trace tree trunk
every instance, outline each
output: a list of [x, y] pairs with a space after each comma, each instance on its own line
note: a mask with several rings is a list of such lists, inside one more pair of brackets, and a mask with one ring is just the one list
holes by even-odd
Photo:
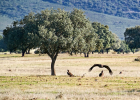
[[89, 53], [84, 53], [84, 57], [89, 57]]
[[102, 50], [102, 54], [104, 54], [104, 50]]
[[26, 51], [22, 50], [22, 57], [24, 57], [25, 52]]
[[12, 50], [10, 50], [10, 55], [12, 52]]
[[52, 58], [51, 67], [51, 75], [54, 76], [56, 75], [54, 66], [55, 64], [56, 59], [54, 58]]
[[107, 55], [109, 51], [107, 48]]
[[87, 57], [89, 57], [89, 53], [87, 53]]
[[84, 57], [86, 57], [86, 53], [84, 53]]
[[56, 76], [55, 70], [54, 65], [55, 67], [55, 62], [57, 58], [58, 54], [58, 51], [55, 56], [50, 56], [52, 60], [51, 65], [51, 74], [52, 76]]

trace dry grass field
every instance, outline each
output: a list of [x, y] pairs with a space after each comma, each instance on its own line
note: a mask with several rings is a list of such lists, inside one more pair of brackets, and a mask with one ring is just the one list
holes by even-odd
[[[21, 57], [21, 54], [0, 54], [0, 100], [56, 100], [54, 99], [61, 100], [140, 100], [140, 62], [133, 60], [140, 55], [140, 53], [132, 54], [109, 54], [90, 54], [90, 58], [86, 58], [82, 55], [76, 55], [70, 56], [67, 54], [59, 54], [59, 55], [55, 64], [56, 76], [50, 76], [51, 72], [50, 66], [51, 64], [51, 59], [46, 55], [41, 56], [33, 54], [25, 55], [25, 57]], [[95, 67], [90, 73], [88, 70], [94, 63], [99, 63], [109, 65], [113, 72], [113, 75], [110, 75], [107, 69]], [[71, 77], [67, 76], [67, 69], [68, 69], [77, 77]], [[104, 72], [104, 77], [98, 77], [99, 73], [103, 70]], [[85, 73], [85, 77], [80, 77]], [[119, 74], [121, 70], [123, 74]]]

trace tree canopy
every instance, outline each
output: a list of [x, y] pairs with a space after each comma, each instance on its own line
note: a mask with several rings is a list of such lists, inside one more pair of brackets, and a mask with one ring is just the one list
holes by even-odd
[[121, 41], [120, 45], [119, 52], [122, 52], [124, 55], [124, 53], [128, 53], [132, 51], [130, 49], [128, 45], [128, 43], [127, 45], [125, 41]]
[[116, 42], [114, 41], [117, 41], [118, 37], [116, 37], [110, 30], [109, 32], [109, 27], [106, 25], [102, 25], [102, 24], [97, 22], [93, 22], [92, 25], [92, 26], [95, 30], [99, 37], [99, 39], [97, 41], [98, 45], [97, 43], [97, 48], [100, 53], [100, 51], [101, 49], [103, 53], [106, 49], [107, 51], [107, 53], [109, 49], [112, 49], [112, 46], [115, 45]]
[[134, 26], [136, 27], [127, 28], [124, 33], [126, 43], [128, 44], [131, 49], [140, 48], [140, 26]]
[[27, 49], [31, 49], [37, 47], [39, 43], [39, 37], [37, 35], [35, 30], [36, 30], [34, 26], [36, 26], [36, 23], [33, 22], [35, 22], [33, 16], [33, 14], [31, 13], [27, 16], [25, 16], [23, 20], [19, 21], [14, 21], [10, 27], [8, 27], [5, 29], [3, 31], [4, 40], [7, 46], [8, 50], [10, 50], [10, 52], [18, 50], [21, 50], [22, 52], [22, 56], [24, 56], [24, 55], [27, 50]]

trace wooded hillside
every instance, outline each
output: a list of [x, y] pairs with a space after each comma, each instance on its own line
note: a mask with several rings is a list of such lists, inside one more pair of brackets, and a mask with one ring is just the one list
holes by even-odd
[[[81, 9], [93, 11], [110, 15], [122, 17], [133, 19], [140, 19], [140, 1], [138, 0], [43, 0], [41, 1], [45, 1], [58, 4], [67, 6], [72, 7], [80, 8]], [[31, 11], [38, 11], [45, 8], [49, 6], [47, 3], [39, 2], [39, 0], [1, 0], [0, 3], [0, 14], [6, 14], [10, 16], [11, 17], [19, 17], [23, 15], [25, 13], [27, 13]]]
[[133, 19], [140, 19], [140, 0], [44, 0], [42, 1], [46, 1], [59, 4], [67, 6], [73, 6], [87, 10], [94, 11], [101, 13], [103, 13], [116, 16], [128, 18]]

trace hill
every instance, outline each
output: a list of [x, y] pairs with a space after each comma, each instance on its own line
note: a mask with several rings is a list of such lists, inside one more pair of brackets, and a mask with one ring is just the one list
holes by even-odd
[[53, 3], [59, 4], [67, 6], [74, 6], [78, 8], [88, 10], [97, 12], [111, 15], [116, 16], [128, 18], [133, 19], [140, 19], [140, 0], [44, 0], [42, 1], [47, 1]]
[[[50, 2], [50, 0], [46, 1], [48, 0], [43, 1], [41, 0], [1, 0], [0, 3], [0, 23], [1, 21], [0, 28], [0, 33], [2, 33], [3, 29], [8, 25], [12, 23], [13, 20], [18, 20], [22, 18], [26, 15], [31, 12], [31, 11], [36, 13], [47, 8], [49, 9], [53, 7], [55, 9], [59, 8], [63, 9], [67, 11], [71, 11], [72, 9], [76, 7], [73, 3], [71, 6], [64, 4], [63, 5], [55, 2]], [[86, 10], [82, 8], [81, 9], [85, 11], [85, 14], [88, 19], [92, 22], [100, 22], [101, 24], [108, 25], [110, 30], [111, 31], [119, 36], [120, 39], [124, 39], [123, 33], [127, 27], [133, 27], [137, 25], [140, 25], [140, 21], [135, 19], [131, 19], [119, 17], [106, 14], [100, 13], [96, 11]], [[60, 0], [55, 0], [58, 1]], [[78, 8], [80, 8], [79, 6]]]

